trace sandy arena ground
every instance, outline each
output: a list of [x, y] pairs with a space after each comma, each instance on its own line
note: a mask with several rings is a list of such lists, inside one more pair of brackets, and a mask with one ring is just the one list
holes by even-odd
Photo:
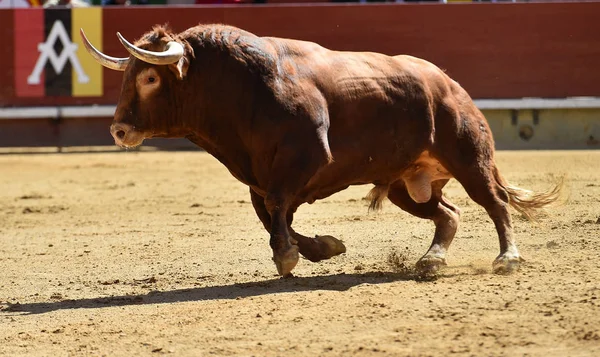
[[368, 213], [364, 197], [371, 186], [354, 187], [312, 205], [302, 206], [295, 217], [295, 229], [306, 234], [330, 234], [344, 240], [349, 252], [319, 264], [301, 260], [295, 271], [296, 279], [278, 279], [266, 235], [252, 208], [247, 188], [233, 179], [222, 165], [203, 152], [132, 152], [0, 155], [0, 356], [63, 356], [70, 355], [131, 356], [135, 355], [218, 356], [600, 356], [600, 151], [498, 152], [498, 163], [505, 177], [519, 186], [536, 190], [546, 189], [563, 174], [567, 174], [570, 197], [565, 205], [549, 209], [548, 216], [533, 224], [513, 213], [517, 239], [526, 263], [520, 272], [506, 277], [491, 274], [491, 264], [499, 249], [494, 227], [482, 208], [472, 202], [455, 180], [446, 188], [446, 195], [463, 209], [462, 223], [449, 255], [449, 266], [433, 281], [421, 281], [410, 269], [428, 247], [433, 235], [433, 224], [410, 216], [386, 201], [381, 213]]

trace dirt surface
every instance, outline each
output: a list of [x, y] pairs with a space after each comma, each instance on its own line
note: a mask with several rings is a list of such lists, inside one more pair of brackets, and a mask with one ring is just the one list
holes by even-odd
[[8, 356], [33, 355], [48, 356], [79, 355], [272, 356], [600, 356], [600, 151], [546, 152], [498, 152], [498, 163], [505, 177], [518, 186], [536, 190], [548, 189], [562, 174], [566, 174], [570, 198], [563, 206], [548, 209], [548, 216], [533, 224], [513, 213], [516, 235], [525, 263], [520, 272], [507, 276], [491, 274], [491, 264], [499, 250], [496, 232], [485, 211], [471, 201], [455, 180], [447, 186], [446, 195], [463, 209], [461, 225], [448, 257], [449, 266], [435, 279], [422, 281], [412, 271], [412, 266], [428, 248], [433, 235], [433, 224], [405, 214], [387, 201], [381, 213], [368, 213], [364, 197], [371, 186], [357, 186], [311, 205], [303, 205], [295, 217], [295, 229], [308, 235], [331, 234], [345, 241], [348, 253], [317, 264], [302, 259], [294, 271], [297, 277], [285, 280], [277, 278], [266, 234], [253, 211], [247, 188], [238, 182], [213, 158], [202, 152], [137, 152], [70, 154], [20, 154], [0, 156], [0, 354]]

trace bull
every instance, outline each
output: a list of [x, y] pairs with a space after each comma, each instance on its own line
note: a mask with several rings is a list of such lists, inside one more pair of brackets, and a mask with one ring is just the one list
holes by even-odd
[[292, 228], [294, 214], [299, 206], [327, 197], [352, 185], [375, 184], [369, 194], [370, 208], [378, 209], [386, 197], [395, 205], [412, 215], [433, 221], [435, 230], [431, 246], [417, 263], [417, 267], [431, 272], [446, 264], [446, 255], [459, 225], [460, 209], [443, 195], [444, 187], [452, 177], [462, 185], [472, 200], [484, 208], [493, 222], [499, 238], [500, 252], [493, 262], [493, 270], [498, 273], [512, 272], [519, 267], [521, 259], [513, 233], [509, 205], [529, 218], [559, 197], [560, 185], [542, 193], [534, 193], [509, 184], [500, 174], [494, 159], [494, 140], [487, 122], [466, 91], [434, 64], [408, 55], [390, 56], [378, 53], [333, 51], [311, 42], [271, 37], [260, 37], [231, 25], [197, 25], [178, 34], [163, 26], [156, 26], [133, 44], [117, 33], [118, 38], [131, 56], [124, 58], [111, 57], [95, 49], [81, 29], [84, 46], [97, 62], [108, 68], [124, 72], [121, 91], [110, 131], [117, 145], [127, 148], [138, 147], [147, 137], [187, 138], [223, 163], [235, 178], [248, 186], [253, 206], [269, 237], [277, 272], [282, 276], [290, 276], [301, 255], [314, 263], [346, 252], [344, 244], [333, 236], [306, 237]]

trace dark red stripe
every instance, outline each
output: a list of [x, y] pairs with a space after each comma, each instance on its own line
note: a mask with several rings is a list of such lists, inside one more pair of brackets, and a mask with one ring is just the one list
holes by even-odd
[[14, 17], [13, 12], [4, 10], [0, 11], [0, 23], [4, 28], [0, 32], [0, 42], [2, 45], [2, 50], [0, 50], [4, 54], [0, 56], [0, 68], [5, 69], [0, 72], [0, 107], [11, 104], [9, 98], [15, 97], [14, 80], [14, 55], [8, 55], [10, 54], [14, 54]]

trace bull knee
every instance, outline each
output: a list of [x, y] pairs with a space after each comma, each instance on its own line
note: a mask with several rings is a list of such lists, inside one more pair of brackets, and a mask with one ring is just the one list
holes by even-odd
[[267, 211], [272, 217], [273, 220], [275, 215], [280, 214], [287, 209], [286, 202], [285, 198], [280, 195], [272, 194], [267, 194], [264, 200], [264, 204]]
[[434, 219], [436, 226], [441, 226], [446, 229], [450, 229], [455, 232], [458, 228], [460, 220], [460, 210], [456, 211], [440, 203], [438, 206], [438, 213]]

